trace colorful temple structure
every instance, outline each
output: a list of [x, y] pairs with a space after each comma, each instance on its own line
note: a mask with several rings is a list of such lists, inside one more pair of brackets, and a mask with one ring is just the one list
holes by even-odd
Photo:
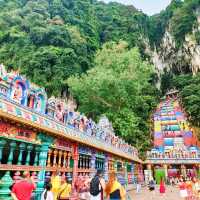
[[48, 99], [45, 90], [31, 83], [25, 78], [16, 72], [7, 72], [2, 64], [0, 67], [0, 199], [9, 199], [9, 186], [15, 181], [17, 181], [21, 173], [26, 170], [30, 171], [32, 176], [37, 180], [37, 188], [35, 192], [35, 199], [39, 199], [45, 183], [54, 171], [59, 171], [61, 176], [65, 176], [72, 180], [72, 186], [74, 190], [77, 179], [93, 175], [97, 169], [103, 169], [105, 173], [105, 179], [108, 179], [108, 173], [114, 170], [123, 184], [130, 184], [134, 183], [135, 179], [142, 176], [142, 161], [138, 158], [138, 154], [137, 150], [115, 135], [111, 124], [106, 117], [102, 117], [98, 124], [95, 123], [82, 114], [75, 111], [66, 104], [63, 100], [54, 98]]
[[153, 116], [154, 126], [154, 130], [153, 134], [154, 140], [154, 148], [149, 152], [147, 152], [147, 158], [146, 162], [147, 166], [147, 170], [145, 170], [145, 174], [146, 178], [153, 175], [159, 183], [161, 176], [165, 176], [166, 178], [183, 176], [185, 177], [189, 176], [190, 177], [197, 176], [199, 172], [200, 166], [200, 152], [198, 146], [197, 147], [198, 141], [193, 130], [189, 125], [187, 121], [187, 116], [180, 104], [178, 96], [178, 91], [174, 90], [167, 93], [165, 100], [162, 101], [157, 108], [157, 109]]

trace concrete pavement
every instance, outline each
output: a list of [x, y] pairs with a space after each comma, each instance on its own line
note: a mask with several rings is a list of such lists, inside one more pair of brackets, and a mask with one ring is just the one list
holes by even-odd
[[163, 195], [162, 196], [159, 192], [159, 188], [158, 186], [154, 192], [150, 192], [147, 187], [142, 188], [141, 192], [138, 194], [136, 194], [135, 190], [134, 190], [130, 192], [129, 193], [130, 198], [131, 196], [131, 200], [181, 200], [180, 196], [179, 195], [179, 189], [176, 187], [167, 186], [166, 191], [167, 192]]

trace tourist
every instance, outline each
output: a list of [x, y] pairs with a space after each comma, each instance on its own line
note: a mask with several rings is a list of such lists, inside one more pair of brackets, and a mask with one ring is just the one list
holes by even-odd
[[57, 196], [60, 188], [61, 186], [61, 176], [60, 178], [59, 173], [57, 170], [55, 173], [54, 171], [51, 177], [52, 191], [54, 196], [54, 200], [57, 200]]
[[184, 181], [181, 177], [179, 184], [178, 183], [180, 192], [180, 197], [186, 200], [187, 200], [188, 195], [187, 190], [187, 189], [186, 185], [185, 180]]
[[197, 198], [195, 199], [199, 199], [200, 195], [200, 181], [199, 181], [195, 178], [193, 178], [193, 195]]
[[90, 198], [90, 191], [89, 193], [90, 187], [90, 180], [91, 180], [89, 176], [88, 175], [84, 175], [82, 182], [83, 183], [79, 193], [81, 195], [79, 195], [81, 200], [89, 200]]
[[32, 191], [36, 189], [36, 186], [33, 179], [30, 177], [30, 173], [26, 171], [25, 171], [22, 176], [22, 179], [15, 183], [12, 188], [11, 195], [14, 200], [30, 200], [31, 198]]
[[69, 181], [68, 182], [67, 178], [64, 178], [64, 180], [62, 180], [60, 188], [58, 192], [57, 199], [58, 200], [69, 200], [71, 192], [71, 185]]
[[138, 177], [137, 179], [136, 192], [136, 193], [140, 193], [141, 187], [140, 179]]
[[110, 200], [126, 200], [126, 192], [124, 188], [122, 186], [118, 181], [114, 172], [112, 172], [109, 177], [108, 184], [107, 182], [105, 190], [106, 194], [106, 197]]
[[165, 184], [163, 178], [161, 178], [160, 184], [160, 188], [159, 191], [160, 189], [160, 194], [165, 194]]
[[187, 177], [186, 186], [186, 187], [188, 195], [188, 200], [192, 199], [193, 194], [192, 187], [193, 189], [192, 185], [192, 182], [189, 177], [188, 179]]
[[151, 177], [149, 183], [148, 188], [149, 186], [149, 190], [152, 194], [153, 192], [153, 195], [151, 195], [151, 199], [154, 199], [155, 191], [155, 182], [153, 178], [154, 177]]
[[53, 200], [54, 198], [53, 199], [53, 194], [51, 190], [52, 188], [52, 187], [51, 183], [47, 183], [45, 187], [45, 189], [43, 193], [42, 192], [41, 200]]
[[156, 190], [155, 189], [155, 182], [153, 178], [152, 176], [149, 182], [149, 183], [148, 187], [149, 185], [149, 190], [152, 191]]
[[102, 200], [103, 198], [103, 194], [104, 196], [103, 192], [105, 189], [105, 182], [103, 178], [103, 171], [101, 170], [97, 170], [97, 171], [96, 175], [92, 179], [90, 183], [90, 193], [91, 197], [90, 200]]

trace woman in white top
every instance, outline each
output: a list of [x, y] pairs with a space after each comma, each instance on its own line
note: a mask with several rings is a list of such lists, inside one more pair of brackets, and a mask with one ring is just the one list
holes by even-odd
[[48, 183], [45, 188], [44, 192], [42, 193], [41, 200], [54, 200], [52, 191], [51, 190], [52, 187], [51, 183]]

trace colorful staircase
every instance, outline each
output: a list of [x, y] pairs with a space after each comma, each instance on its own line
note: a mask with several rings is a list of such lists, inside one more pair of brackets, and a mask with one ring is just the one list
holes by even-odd
[[156, 158], [171, 158], [171, 159], [179, 157], [182, 158], [198, 158], [199, 154], [199, 149], [197, 146], [198, 141], [196, 136], [194, 135], [193, 131], [189, 126], [186, 115], [183, 110], [179, 103], [176, 99], [171, 98], [165, 100], [160, 103], [153, 117], [154, 119], [154, 147], [148, 156]]

